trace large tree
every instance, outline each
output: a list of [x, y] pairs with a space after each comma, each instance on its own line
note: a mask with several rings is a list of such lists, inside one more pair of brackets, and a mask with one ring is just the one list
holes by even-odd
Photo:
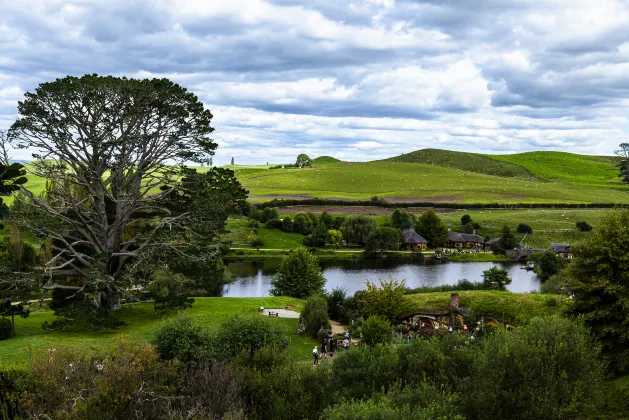
[[431, 210], [424, 213], [419, 217], [417, 219], [415, 226], [415, 230], [428, 241], [428, 246], [432, 248], [444, 246], [447, 239], [448, 229], [435, 212]]
[[629, 143], [623, 143], [619, 145], [619, 149], [614, 152], [623, 159], [617, 165], [620, 171], [620, 176], [625, 183], [629, 183]]
[[288, 296], [303, 299], [323, 293], [326, 281], [322, 274], [317, 257], [310, 253], [307, 249], [302, 247], [291, 251], [287, 257], [282, 262], [277, 273], [271, 282], [272, 287], [271, 294], [275, 296]]
[[[25, 94], [25, 100], [18, 103], [18, 118], [9, 132], [9, 139], [14, 146], [31, 150], [36, 161], [31, 165], [32, 173], [48, 181], [48, 193], [40, 198], [22, 189], [30, 198], [27, 203], [40, 213], [39, 218], [25, 217], [18, 221], [47, 243], [49, 258], [45, 264], [46, 280], [44, 290], [68, 290], [73, 298], [83, 296], [94, 306], [107, 311], [119, 308], [121, 295], [145, 279], [141, 272], [152, 264], [164, 268], [172, 264], [210, 263], [218, 258], [218, 252], [200, 253], [200, 237], [209, 240], [204, 246], [212, 244], [224, 212], [214, 212], [215, 206], [229, 206], [225, 193], [214, 197], [191, 197], [190, 188], [184, 181], [194, 175], [184, 170], [187, 162], [204, 163], [214, 152], [216, 144], [210, 137], [212, 115], [193, 93], [166, 79], [141, 80], [87, 75], [80, 78], [68, 77], [40, 85], [36, 90]], [[212, 182], [209, 178], [194, 183]], [[173, 203], [173, 196], [182, 198]], [[209, 190], [202, 186], [199, 191]]]
[[574, 297], [571, 312], [575, 315], [584, 317], [584, 321], [603, 345], [603, 354], [609, 358], [612, 373], [629, 371], [629, 309], [629, 210], [623, 210], [615, 210], [606, 215], [591, 236], [583, 243], [572, 248], [574, 260], [566, 269], [573, 280], [571, 286]]

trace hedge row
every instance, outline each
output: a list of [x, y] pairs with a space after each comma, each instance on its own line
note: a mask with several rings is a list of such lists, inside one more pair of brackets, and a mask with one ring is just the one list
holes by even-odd
[[391, 203], [381, 199], [375, 200], [359, 200], [353, 201], [337, 200], [318, 198], [310, 199], [275, 199], [266, 202], [255, 204], [260, 210], [269, 207], [284, 207], [300, 205], [345, 206], [353, 206], [357, 207], [368, 206], [374, 206], [386, 208], [407, 208], [411, 207], [422, 208], [467, 209], [506, 209], [510, 210], [517, 209], [609, 209], [617, 207], [629, 207], [627, 204], [602, 203], [463, 203], [429, 202]]

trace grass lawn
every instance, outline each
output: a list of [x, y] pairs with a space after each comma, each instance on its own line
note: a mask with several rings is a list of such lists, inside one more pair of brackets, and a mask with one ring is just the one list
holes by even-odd
[[[567, 299], [561, 296], [537, 294], [490, 291], [459, 291], [460, 307], [467, 308], [477, 315], [486, 315], [516, 323], [525, 321], [538, 316], [560, 316], [567, 304]], [[449, 309], [451, 292], [435, 292], [410, 295], [406, 296], [405, 310], [409, 313], [422, 311], [429, 312], [440, 312]]]
[[[152, 303], [129, 305], [115, 315], [126, 322], [127, 326], [114, 330], [95, 332], [76, 326], [66, 331], [47, 332], [41, 328], [42, 322], [55, 320], [52, 311], [46, 310], [35, 311], [26, 319], [16, 318], [16, 336], [0, 342], [0, 365], [24, 363], [28, 361], [32, 350], [43, 349], [64, 344], [72, 344], [99, 347], [110, 345], [118, 336], [125, 335], [134, 339], [149, 340], [155, 327], [162, 318], [162, 315], [154, 315]], [[239, 313], [256, 313], [260, 305], [266, 308], [282, 308], [289, 303], [294, 304], [298, 311], [302, 310], [304, 302], [298, 299], [279, 297], [257, 298], [208, 298], [200, 297], [187, 312], [210, 328], [217, 326], [227, 315]], [[284, 326], [291, 340], [289, 350], [296, 358], [305, 360], [311, 358], [311, 351], [317, 341], [307, 335], [295, 335], [298, 319], [271, 318]]]

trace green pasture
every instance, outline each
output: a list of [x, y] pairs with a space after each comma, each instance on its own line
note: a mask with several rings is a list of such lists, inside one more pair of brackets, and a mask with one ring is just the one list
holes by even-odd
[[[32, 351], [67, 344], [83, 345], [97, 348], [109, 345], [121, 335], [140, 340], [150, 340], [154, 329], [164, 316], [153, 312], [153, 303], [127, 305], [115, 316], [127, 323], [125, 327], [113, 330], [94, 332], [83, 326], [75, 326], [65, 331], [45, 331], [40, 327], [44, 321], [53, 321], [55, 318], [52, 311], [45, 309], [33, 311], [27, 319], [16, 318], [16, 336], [4, 341], [0, 341], [0, 366], [27, 362]], [[260, 306], [267, 308], [284, 308], [286, 304], [294, 304], [297, 311], [301, 310], [304, 302], [297, 299], [281, 297], [255, 298], [213, 298], [201, 297], [195, 299], [195, 303], [187, 312], [209, 328], [216, 327], [228, 314], [255, 313]], [[301, 359], [310, 359], [315, 340], [305, 335], [296, 335], [298, 319], [271, 318], [285, 327], [290, 339], [290, 353]]]

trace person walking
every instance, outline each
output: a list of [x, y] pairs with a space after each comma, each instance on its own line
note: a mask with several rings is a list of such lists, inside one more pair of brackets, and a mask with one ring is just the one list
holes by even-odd
[[312, 364], [314, 365], [318, 364], [318, 357], [319, 359], [318, 349], [316, 345], [313, 350], [314, 363]]

